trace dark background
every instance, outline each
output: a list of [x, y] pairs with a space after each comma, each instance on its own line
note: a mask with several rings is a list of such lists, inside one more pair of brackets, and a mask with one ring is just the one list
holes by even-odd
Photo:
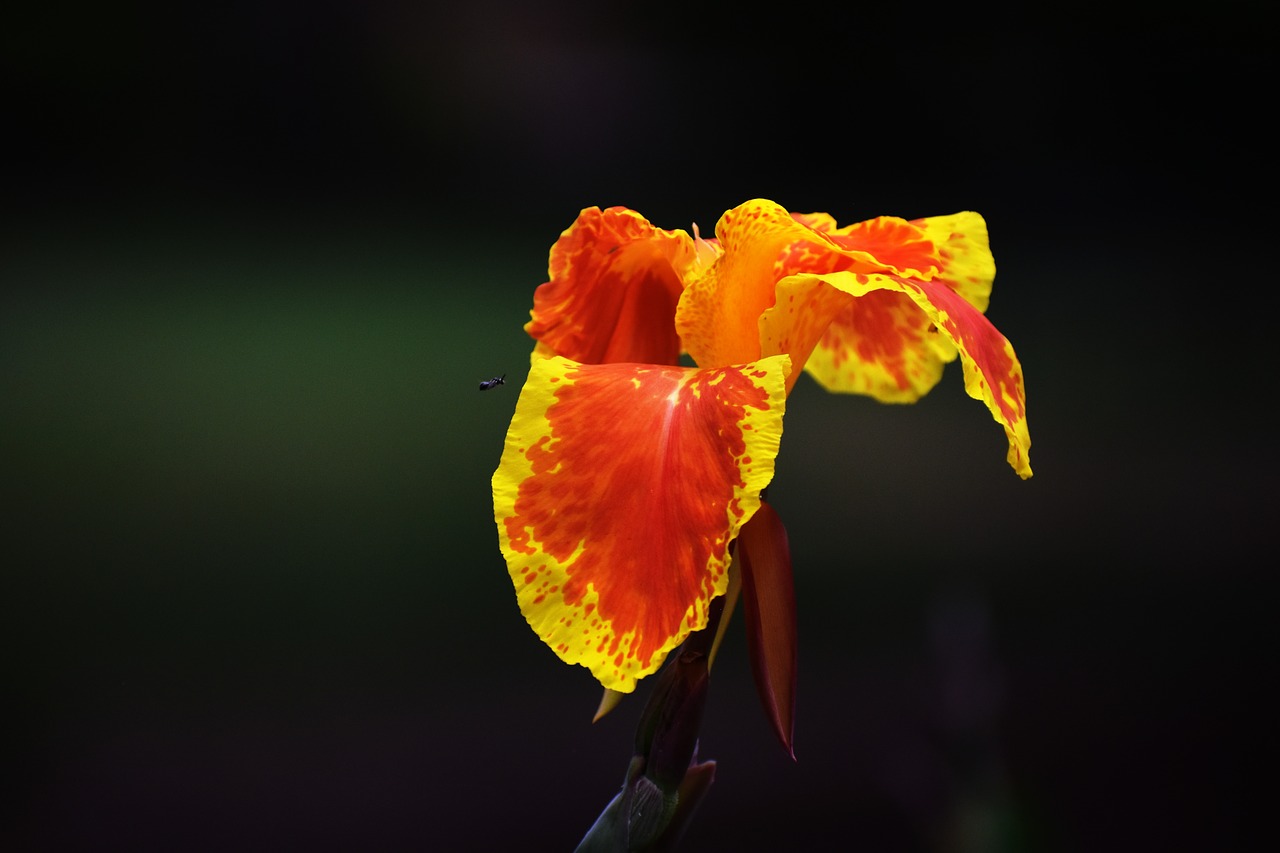
[[[590, 726], [599, 691], [585, 670], [562, 666], [524, 625], [497, 549], [488, 486], [532, 346], [521, 330], [552, 241], [586, 205], [627, 204], [664, 228], [712, 227], [722, 211], [757, 195], [850, 222], [886, 213], [914, 217], [975, 209], [987, 218], [999, 272], [988, 316], [1014, 342], [1026, 371], [1035, 478], [1024, 483], [1004, 464], [1004, 436], [952, 369], [926, 400], [907, 408], [827, 395], [803, 379], [792, 396], [772, 499], [791, 531], [802, 628], [795, 764], [779, 749], [757, 704], [738, 622], [717, 665], [701, 748], [719, 776], [687, 839], [688, 850], [1092, 851], [1250, 849], [1252, 820], [1271, 804], [1251, 776], [1275, 744], [1260, 703], [1274, 663], [1269, 529], [1275, 525], [1276, 453], [1264, 400], [1276, 381], [1269, 305], [1274, 158], [1266, 141], [1273, 62], [1259, 4], [1029, 6], [1021, 11], [893, 4], [714, 7], [560, 2], [443, 4], [234, 2], [214, 6], [46, 3], [8, 10], [1, 36], [5, 124], [0, 329], [8, 689], [12, 692], [1, 847], [16, 850], [570, 850], [621, 782], [641, 698]], [[509, 385], [481, 396], [476, 382], [504, 372]]]

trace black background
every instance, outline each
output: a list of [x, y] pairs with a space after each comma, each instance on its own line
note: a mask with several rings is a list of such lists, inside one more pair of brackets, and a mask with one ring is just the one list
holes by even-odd
[[[1216, 850], [1245, 848], [1264, 798], [1252, 779], [1274, 737], [1256, 724], [1274, 659], [1268, 547], [1276, 469], [1270, 419], [1273, 160], [1266, 137], [1272, 59], [1259, 4], [1078, 4], [1008, 10], [897, 5], [667, 6], [557, 3], [263, 3], [23, 6], [8, 12], [1, 36], [5, 114], [2, 358], [8, 680], [14, 696], [2, 845], [14, 850], [570, 850], [621, 781], [640, 700], [590, 726], [599, 690], [584, 670], [561, 666], [522, 622], [496, 544], [487, 489], [531, 347], [521, 330], [550, 245], [583, 206], [627, 204], [664, 228], [712, 227], [722, 211], [757, 195], [847, 221], [977, 210], [987, 218], [999, 271], [989, 315], [1015, 345], [1026, 371], [1035, 478], [1023, 483], [1005, 466], [1002, 432], [963, 391], [958, 367], [919, 405], [895, 408], [796, 387], [771, 498], [791, 531], [802, 625], [795, 764], [776, 745], [752, 691], [739, 624], [718, 663], [701, 747], [719, 774], [686, 842], [691, 850]], [[504, 372], [509, 385], [480, 396], [476, 382]]]

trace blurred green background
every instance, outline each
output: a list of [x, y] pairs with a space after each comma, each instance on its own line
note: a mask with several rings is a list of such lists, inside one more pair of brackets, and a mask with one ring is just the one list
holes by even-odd
[[[803, 379], [792, 396], [772, 500], [790, 529], [802, 626], [796, 764], [775, 743], [751, 684], [739, 622], [717, 667], [701, 748], [720, 773], [686, 840], [690, 850], [1197, 850], [1245, 847], [1263, 795], [1249, 780], [1270, 737], [1254, 730], [1275, 654], [1268, 559], [1277, 455], [1262, 402], [1275, 358], [1256, 301], [1266, 263], [1255, 223], [1272, 197], [1259, 139], [1235, 128], [1272, 64], [1249, 3], [1163, 13], [1083, 5], [1044, 28], [1032, 14], [924, 15], [906, 8], [788, 10], [786, 19], [600, 4], [311, 4], [275, 2], [218, 6], [21, 7], [0, 41], [14, 150], [6, 160], [0, 327], [8, 678], [13, 697], [1, 846], [15, 850], [570, 850], [622, 781], [641, 698], [590, 726], [599, 691], [585, 670], [563, 667], [523, 624], [497, 547], [488, 488], [532, 346], [521, 331], [551, 243], [585, 205], [627, 204], [666, 228], [711, 227], [722, 211], [756, 195], [849, 222], [887, 213], [912, 217], [975, 209], [987, 216], [999, 271], [989, 315], [1014, 344], [1026, 370], [1035, 477], [1024, 484], [1004, 463], [1004, 436], [952, 367], [931, 396], [911, 408], [827, 395]], [[508, 386], [480, 395], [477, 382], [505, 372]]]

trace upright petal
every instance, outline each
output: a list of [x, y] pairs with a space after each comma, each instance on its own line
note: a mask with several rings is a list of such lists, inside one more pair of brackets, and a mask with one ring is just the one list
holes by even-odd
[[[962, 358], [967, 394], [984, 402], [996, 421], [1003, 426], [1009, 442], [1008, 461], [1023, 479], [1031, 476], [1023, 374], [1013, 348], [982, 313], [942, 280], [926, 281], [885, 274], [866, 274], [844, 271], [819, 275], [798, 275], [785, 278], [778, 285], [778, 304], [760, 318], [762, 346], [766, 353], [788, 353], [797, 364], [807, 359], [823, 332], [824, 322], [852, 305], [862, 306], [869, 299], [896, 299], [889, 304], [876, 307], [887, 317], [898, 319], [908, 315], [910, 305], [927, 320], [930, 335], [940, 335]], [[877, 335], [868, 335], [858, 355], [868, 367], [893, 375], [895, 361], [886, 358], [887, 349], [875, 350], [872, 342], [890, 340], [888, 320]], [[903, 334], [904, 348], [917, 353], [919, 342]], [[894, 400], [892, 396], [876, 394], [883, 399]]]
[[675, 323], [686, 350], [698, 365], [711, 366], [753, 361], [760, 357], [758, 317], [774, 303], [774, 286], [780, 276], [777, 271], [779, 258], [790, 244], [808, 239], [818, 233], [798, 222], [782, 207], [771, 201], [756, 199], [725, 212], [715, 228], [720, 251], [713, 264], [691, 268], [691, 276], [680, 298]]
[[524, 329], [539, 342], [538, 354], [552, 353], [585, 363], [636, 362], [676, 365], [682, 348], [673, 324], [684, 269], [696, 260], [696, 248], [687, 232], [659, 230], [636, 212], [621, 207], [585, 209], [553, 246], [549, 260], [549, 281], [536, 288], [531, 318]]
[[533, 629], [564, 661], [586, 665], [605, 687], [630, 693], [638, 679], [656, 670], [669, 650], [706, 624], [709, 602], [726, 589], [730, 542], [759, 506], [759, 491], [771, 480], [781, 433], [789, 359], [780, 356], [731, 367], [701, 369], [635, 364], [583, 365], [558, 356], [535, 360], [519, 399], [492, 487], [499, 538], [521, 609]]

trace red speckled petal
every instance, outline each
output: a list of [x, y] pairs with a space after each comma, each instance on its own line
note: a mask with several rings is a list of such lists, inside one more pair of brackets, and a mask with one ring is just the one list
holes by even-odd
[[739, 366], [699, 369], [637, 364], [584, 365], [559, 357], [535, 359], [518, 402], [492, 486], [499, 539], [522, 611], [536, 633], [566, 662], [583, 664], [607, 688], [628, 692], [692, 631], [705, 627], [709, 603], [726, 589], [730, 542], [759, 506], [759, 492], [771, 480], [782, 427], [789, 359], [782, 355]]
[[926, 237], [935, 245], [940, 265], [940, 273], [933, 279], [946, 282], [948, 286], [981, 312], [987, 311], [996, 270], [989, 244], [988, 230], [984, 219], [978, 213], [968, 211], [949, 215], [914, 220], [912, 224], [922, 228]]
[[[931, 376], [915, 377], [909, 371], [922, 365], [918, 335], [940, 336], [961, 355], [967, 394], [984, 402], [1009, 439], [1008, 461], [1022, 478], [1031, 477], [1023, 372], [1012, 347], [983, 314], [943, 281], [921, 281], [890, 275], [838, 272], [821, 275], [796, 275], [778, 282], [778, 304], [761, 318], [762, 346], [766, 353], [788, 353], [796, 363], [811, 358], [810, 352], [824, 332], [824, 323], [851, 308], [856, 311], [866, 302], [871, 307], [862, 315], [873, 318], [863, 325], [864, 334], [853, 347], [842, 347], [858, 367], [842, 390], [863, 390], [887, 400], [907, 401], [916, 381], [932, 386]], [[907, 386], [899, 398], [890, 393], [899, 379], [898, 370], [905, 370]], [[909, 319], [912, 305], [922, 318]], [[856, 385], [861, 380], [871, 384], [864, 389]]]
[[[913, 403], [934, 387], [941, 378], [945, 364], [955, 359], [957, 352], [948, 340], [938, 335], [931, 319], [906, 294], [887, 290], [870, 292], [856, 299], [837, 299], [839, 310], [825, 310], [821, 316], [832, 319], [823, 330], [817, 316], [806, 317], [805, 340], [818, 335], [818, 343], [805, 362], [805, 370], [828, 390], [871, 395], [882, 402]], [[832, 295], [824, 294], [828, 302]]]
[[[760, 348], [759, 317], [776, 303], [776, 282], [792, 274], [844, 271], [887, 274], [922, 280], [943, 280], [978, 308], [985, 309], [994, 272], [983, 219], [970, 212], [910, 221], [895, 217], [880, 217], [838, 229], [834, 219], [825, 213], [792, 214], [772, 201], [757, 199], [726, 212], [715, 229], [721, 251], [713, 263], [688, 266], [688, 281], [676, 311], [676, 325], [686, 349], [699, 365], [712, 365], [752, 360], [767, 352]], [[883, 300], [883, 305], [868, 307], [869, 317], [849, 317], [855, 331], [902, 324], [889, 314], [918, 317], [918, 311], [895, 309], [892, 300]], [[894, 383], [905, 373], [937, 373], [942, 363], [956, 356], [943, 346], [932, 364], [898, 365]], [[927, 325], [903, 329], [926, 343]]]
[[[814, 292], [807, 297], [811, 303], [802, 312], [787, 306], [760, 320], [761, 334], [768, 323], [772, 344], [761, 348], [762, 355], [776, 353], [780, 345], [828, 390], [869, 394], [884, 402], [912, 402], [930, 390], [941, 377], [943, 366], [958, 354], [948, 337], [937, 334], [932, 320], [904, 293], [884, 290], [851, 301], [834, 293]], [[987, 306], [995, 270], [982, 217], [971, 211], [910, 221], [894, 217], [882, 217], [837, 229], [827, 214], [796, 214], [793, 218], [808, 234], [786, 244], [774, 269], [780, 279], [792, 274], [848, 272], [865, 276], [885, 276], [944, 284], [980, 311]], [[797, 325], [793, 330], [777, 326], [784, 319]], [[775, 304], [784, 296], [775, 290]], [[795, 292], [784, 297], [794, 303]]]
[[881, 271], [919, 278], [931, 278], [940, 270], [940, 260], [934, 245], [920, 224], [894, 217], [884, 216], [830, 231], [827, 227], [829, 218], [824, 214], [796, 215], [797, 222], [813, 224], [823, 240], [809, 239], [793, 243], [780, 261], [778, 270], [779, 276], [804, 272], [828, 272], [847, 269], [863, 272]]
[[[868, 394], [884, 402], [913, 402], [926, 393], [940, 380], [944, 365], [958, 354], [948, 337], [937, 334], [933, 320], [905, 293], [878, 291], [846, 303], [836, 315], [805, 362], [805, 370], [830, 391]], [[877, 258], [892, 261], [891, 274], [942, 283], [980, 311], [986, 310], [995, 273], [984, 220], [974, 212], [908, 221], [883, 218], [842, 229], [836, 238], [850, 247], [874, 253]]]
[[673, 324], [676, 305], [681, 292], [683, 271], [697, 259], [694, 241], [686, 232], [657, 229], [636, 212], [618, 206], [604, 210], [594, 207], [583, 210], [573, 225], [560, 236], [549, 254], [549, 281], [536, 288], [530, 322], [524, 328], [540, 344], [541, 349], [585, 363], [636, 362], [675, 365], [682, 348]]

